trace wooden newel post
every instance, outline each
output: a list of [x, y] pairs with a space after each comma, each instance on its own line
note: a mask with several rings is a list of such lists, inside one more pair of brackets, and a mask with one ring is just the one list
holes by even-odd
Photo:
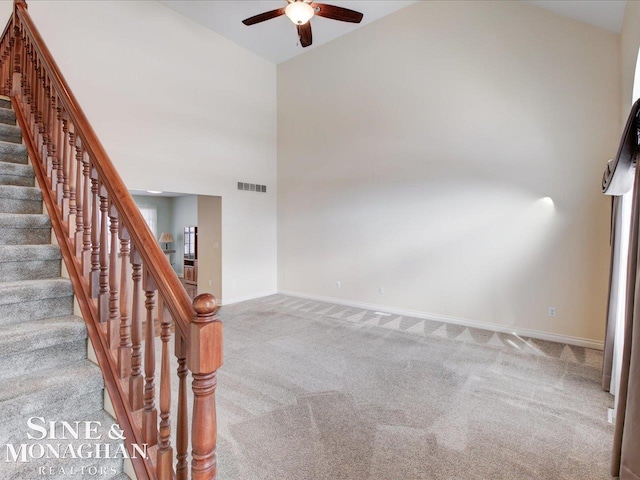
[[194, 309], [196, 313], [188, 329], [187, 365], [193, 376], [193, 382], [192, 387], [194, 395], [192, 426], [192, 480], [215, 479], [217, 471], [216, 456], [217, 427], [215, 405], [216, 373], [218, 369], [222, 364], [222, 324], [215, 315], [219, 308], [213, 295], [206, 293], [196, 297], [193, 302]]

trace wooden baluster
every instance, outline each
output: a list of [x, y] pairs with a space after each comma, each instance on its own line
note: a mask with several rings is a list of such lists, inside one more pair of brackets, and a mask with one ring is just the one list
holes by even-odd
[[32, 45], [30, 45], [30, 79], [29, 83], [30, 87], [30, 107], [31, 114], [30, 123], [32, 135], [37, 144], [37, 117], [36, 113], [37, 109], [37, 94], [38, 88], [37, 83], [37, 63], [34, 50]]
[[174, 478], [172, 462], [173, 462], [173, 450], [170, 443], [171, 429], [170, 415], [171, 403], [171, 378], [170, 363], [169, 342], [171, 338], [171, 317], [165, 309], [163, 298], [159, 296], [159, 305], [158, 312], [161, 329], [162, 355], [161, 360], [160, 395], [160, 399], [159, 403], [160, 411], [160, 422], [158, 438], [157, 467], [158, 478], [161, 480]]
[[6, 64], [7, 78], [6, 76], [5, 91], [7, 96], [11, 96], [12, 94], [13, 67], [15, 62], [14, 58], [14, 54], [15, 50], [14, 47], [16, 43], [15, 34], [9, 38], [8, 45], [8, 52]]
[[59, 164], [59, 171], [58, 175], [59, 179], [59, 205], [62, 211], [63, 221], [66, 221], [68, 214], [69, 193], [68, 178], [68, 167], [64, 155], [66, 148], [65, 134], [63, 126], [63, 111], [60, 100], [57, 96], [53, 96], [56, 104], [55, 113], [56, 128], [54, 137], [56, 148], [56, 152]]
[[48, 101], [47, 110], [47, 145], [48, 154], [52, 159], [55, 181], [52, 185], [56, 200], [57, 205], [62, 208], [63, 191], [62, 193], [63, 180], [62, 163], [57, 143], [58, 135], [58, 124], [56, 108], [56, 97], [52, 90], [49, 78], [47, 81], [47, 97]]
[[145, 370], [144, 403], [143, 420], [143, 424], [142, 428], [144, 441], [150, 446], [157, 445], [157, 411], [155, 407], [155, 354], [154, 331], [154, 321], [153, 312], [155, 304], [155, 292], [157, 288], [149, 273], [145, 268], [143, 274], [143, 288], [145, 292], [146, 299], [145, 303], [146, 311], [145, 346], [144, 366]]
[[[46, 72], [43, 65], [41, 63], [41, 77], [40, 79], [42, 92], [40, 106], [41, 121], [40, 130], [42, 143], [41, 144], [41, 156], [46, 159], [53, 187], [55, 184], [55, 174], [52, 161], [53, 159], [50, 154], [50, 148], [48, 136], [48, 109], [50, 100], [49, 99], [49, 89], [47, 83], [47, 79]], [[55, 192], [55, 188], [51, 189]]]
[[22, 96], [23, 105], [25, 108], [25, 115], [28, 119], [30, 114], [27, 107], [29, 104], [28, 100], [29, 94], [30, 61], [29, 53], [30, 47], [29, 43], [25, 37], [24, 33], [22, 30], [21, 32], [23, 47], [23, 51], [21, 56], [22, 70], [21, 82]]
[[63, 214], [64, 192], [64, 164], [62, 154], [62, 141], [61, 143], [62, 125], [61, 118], [62, 110], [59, 104], [59, 100], [54, 92], [51, 98], [51, 120], [52, 128], [51, 137], [52, 153], [56, 159], [57, 169], [56, 200]]
[[98, 309], [100, 322], [107, 322], [109, 318], [109, 283], [108, 248], [108, 198], [104, 185], [100, 185], [99, 191], [100, 195], [100, 250], [99, 255], [100, 267], [99, 282]]
[[41, 145], [41, 156], [46, 159], [47, 164], [50, 174], [52, 189], [54, 191], [53, 185], [55, 185], [55, 176], [53, 166], [53, 159], [50, 154], [48, 134], [48, 117], [49, 95], [49, 90], [47, 85], [46, 72], [42, 63], [41, 64], [41, 76], [40, 80], [41, 84], [41, 97], [40, 105], [41, 123], [40, 127]]
[[64, 116], [67, 123], [68, 137], [68, 146], [69, 146], [67, 154], [69, 165], [70, 191], [68, 227], [68, 238], [74, 241], [77, 219], [77, 207], [76, 196], [79, 195], [78, 189], [79, 187], [77, 175], [77, 163], [74, 158], [75, 148], [75, 134], [73, 124], [67, 121], [66, 114]]
[[91, 172], [92, 214], [91, 245], [91, 262], [90, 285], [90, 290], [92, 298], [98, 298], [99, 292], [100, 264], [100, 233], [99, 208], [100, 199], [99, 194], [98, 173], [93, 167]]
[[113, 204], [109, 208], [110, 232], [111, 236], [109, 262], [109, 317], [108, 330], [109, 348], [114, 349], [119, 347], [120, 340], [119, 329], [119, 324], [118, 297], [119, 293], [118, 289], [117, 270], [118, 238], [119, 221], [117, 212]]
[[32, 84], [31, 82], [32, 90], [32, 133], [37, 145], [35, 147], [39, 147], [38, 132], [39, 118], [38, 114], [39, 96], [39, 68], [38, 61], [35, 54], [35, 51], [32, 47], [32, 61], [33, 65]]
[[215, 478], [217, 470], [216, 454], [217, 428], [215, 405], [216, 371], [222, 364], [222, 324], [215, 315], [219, 308], [213, 295], [206, 293], [198, 296], [194, 299], [193, 306], [196, 313], [193, 320], [189, 325], [188, 338], [187, 364], [193, 375], [192, 389], [194, 394], [192, 425], [192, 463], [191, 474], [193, 480], [202, 480]]
[[[45, 118], [46, 106], [49, 100], [45, 97], [47, 93], [45, 85], [45, 71], [41, 61], [39, 62], [38, 79], [38, 103], [37, 114], [39, 143], [39, 152], [47, 167], [47, 173], [50, 180], [52, 180], [52, 163], [47, 151], [47, 145], [45, 125]], [[53, 186], [53, 181], [51, 183]]]
[[24, 75], [24, 71], [22, 68], [22, 58], [24, 55], [24, 45], [21, 39], [21, 33], [17, 21], [14, 21], [14, 36], [15, 40], [13, 52], [13, 60], [12, 67], [13, 69], [11, 90], [11, 95], [19, 98], [21, 93], [21, 88], [22, 76]]
[[22, 33], [16, 21], [14, 25], [14, 34], [16, 38], [16, 48], [14, 76], [14, 81], [12, 95], [16, 96], [21, 102], [24, 102], [24, 83], [26, 71], [24, 67], [24, 61], [26, 50], [26, 46], [22, 38]]
[[15, 59], [17, 48], [17, 44], [18, 40], [15, 35], [15, 27], [13, 34], [9, 40], [8, 45], [9, 51], [7, 68], [8, 72], [8, 76], [6, 80], [6, 96], [13, 96], [13, 81], [14, 67], [18, 65]]
[[11, 50], [7, 47], [10, 40], [8, 37], [4, 37], [2, 44], [2, 61], [0, 71], [1, 69], [1, 80], [0, 89], [3, 95], [8, 96], [10, 93], [10, 88], [8, 88], [9, 82], [10, 73], [8, 68], [9, 62], [9, 57]]
[[6, 95], [11, 97], [12, 93], [13, 67], [15, 62], [14, 58], [14, 54], [15, 50], [14, 47], [16, 43], [15, 35], [9, 39], [8, 46], [8, 52], [6, 69], [7, 71], [7, 75], [5, 87]]
[[18, 96], [19, 92], [18, 88], [20, 75], [21, 74], [19, 57], [22, 50], [22, 46], [19, 35], [19, 31], [16, 25], [16, 21], [13, 24], [13, 35], [10, 42], [11, 53], [9, 67], [10, 76], [8, 85], [7, 86], [9, 96]]
[[6, 55], [4, 52], [7, 50], [4, 47], [7, 40], [5, 38], [2, 43], [3, 47], [2, 48], [3, 52], [1, 65], [0, 68], [0, 76], [1, 74], [0, 81], [1, 79], [0, 90], [1, 94], [8, 97], [8, 91], [6, 85], [8, 82], [9, 72], [8, 74]]
[[75, 255], [81, 258], [82, 252], [83, 213], [83, 166], [82, 162], [84, 154], [83, 153], [83, 147], [81, 138], [77, 136], [72, 131], [71, 135], [72, 141], [75, 146], [76, 153], [75, 157], [76, 161], [76, 188], [77, 192], [76, 203], [76, 226], [74, 235]]
[[27, 42], [23, 32], [21, 30], [20, 34], [22, 41], [23, 49], [20, 56], [21, 68], [20, 88], [22, 93], [22, 100], [25, 111], [28, 115], [27, 103], [29, 69], [27, 61], [28, 59], [28, 52], [29, 46]]
[[38, 82], [38, 93], [39, 97], [38, 108], [38, 130], [40, 142], [39, 145], [39, 154], [44, 161], [47, 168], [47, 174], [53, 186], [52, 171], [53, 173], [51, 159], [48, 155], [46, 147], [45, 118], [45, 106], [47, 102], [46, 95], [46, 91], [44, 81], [44, 67], [40, 61], [40, 66]]
[[49, 129], [48, 133], [49, 153], [53, 160], [54, 167], [56, 170], [56, 181], [54, 190], [56, 197], [56, 201], [59, 207], [62, 208], [62, 202], [63, 194], [62, 190], [63, 182], [63, 172], [62, 161], [58, 146], [58, 132], [59, 128], [57, 116], [56, 97], [52, 86], [49, 79], [48, 84], [49, 91], [50, 90], [48, 111], [49, 121], [48, 119]]
[[143, 405], [143, 377], [141, 373], [142, 367], [141, 349], [142, 337], [142, 319], [140, 315], [140, 306], [141, 274], [142, 266], [140, 256], [134, 246], [131, 257], [133, 288], [132, 317], [131, 335], [132, 339], [131, 374], [129, 381], [129, 398], [131, 409], [135, 411], [141, 409]]
[[31, 106], [32, 110], [32, 122], [31, 122], [33, 137], [36, 143], [36, 149], [38, 146], [38, 118], [37, 114], [38, 104], [38, 99], [39, 87], [37, 77], [38, 79], [38, 62], [36, 57], [35, 50], [32, 44], [31, 54], [32, 52], [32, 69], [31, 88], [32, 102]]
[[7, 46], [7, 55], [5, 63], [6, 76], [5, 79], [5, 95], [10, 96], [12, 95], [12, 80], [13, 76], [14, 54], [15, 37], [13, 35], [8, 39]]
[[[73, 124], [68, 121], [67, 113], [63, 111], [63, 127], [66, 128], [66, 133], [67, 141], [65, 144], [65, 157], [68, 164], [69, 198], [69, 215], [73, 217], [75, 222], [76, 206], [77, 183], [76, 174], [76, 163], [74, 160], [73, 155], [75, 144], [75, 136]], [[72, 140], [72, 134], [74, 138]]]
[[91, 229], [92, 225], [91, 212], [91, 168], [90, 159], [85, 149], [82, 159], [83, 171], [83, 198], [82, 202], [83, 214], [82, 245], [82, 253], [81, 260], [83, 276], [86, 278], [89, 277], [91, 269]]
[[120, 246], [121, 264], [120, 287], [120, 302], [119, 306], [120, 312], [120, 343], [118, 349], [118, 371], [121, 378], [126, 378], [130, 376], [131, 372], [131, 357], [132, 353], [130, 317], [128, 309], [129, 305], [129, 299], [128, 270], [130, 247], [129, 233], [123, 225], [120, 225]]
[[38, 124], [37, 132], [38, 144], [38, 151], [41, 157], [44, 161], [47, 168], [47, 175], [51, 181], [51, 163], [47, 156], [44, 123], [44, 114], [46, 102], [45, 94], [44, 79], [45, 73], [42, 65], [42, 61], [38, 61], [38, 78], [35, 80], [38, 84], [37, 96], [38, 100], [36, 115], [36, 120]]
[[6, 36], [2, 42], [2, 59], [0, 63], [0, 91], [2, 95], [7, 96], [8, 94], [7, 86], [9, 74], [7, 67], [8, 62], [7, 59], [7, 54], [8, 50], [6, 47], [8, 40]]
[[69, 178], [70, 174], [71, 163], [68, 156], [68, 144], [67, 139], [68, 129], [67, 120], [65, 117], [65, 113], [59, 102], [58, 104], [57, 113], [58, 124], [60, 125], [58, 143], [61, 146], [58, 153], [61, 159], [63, 184], [62, 191], [62, 205], [61, 203], [63, 221], [68, 222], [71, 211], [70, 200], [70, 195], [71, 195]]
[[33, 47], [30, 41], [29, 43], [28, 56], [27, 62], [28, 66], [28, 80], [27, 84], [28, 88], [28, 125], [31, 129], [32, 134], [34, 134], [35, 116], [35, 85], [34, 81], [35, 73], [35, 65]]
[[175, 339], [175, 355], [178, 361], [177, 375], [179, 379], [178, 394], [177, 417], [176, 440], [176, 480], [187, 480], [188, 476], [187, 449], [188, 451], [188, 416], [187, 393], [187, 383], [186, 379], [188, 371], [186, 364], [186, 344], [183, 337], [176, 330]]
[[37, 137], [38, 133], [37, 128], [38, 124], [37, 115], [38, 91], [37, 76], [38, 78], [38, 63], [35, 55], [35, 51], [32, 44], [31, 53], [31, 57], [32, 69], [30, 85], [31, 87], [31, 107], [32, 115], [31, 122], [32, 134], [37, 146], [38, 139]]

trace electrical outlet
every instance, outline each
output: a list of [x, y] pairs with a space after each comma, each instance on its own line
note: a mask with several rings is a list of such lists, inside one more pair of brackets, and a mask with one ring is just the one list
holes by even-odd
[[339, 290], [341, 287], [341, 281], [336, 281], [336, 286]]
[[384, 287], [380, 286], [379, 288], [378, 286], [378, 293], [380, 294], [384, 294]]
[[548, 316], [552, 318], [555, 318], [557, 315], [556, 308], [552, 306], [553, 307], [549, 307], [548, 312]]
[[232, 286], [234, 289], [237, 285], [237, 284], [236, 280], [232, 280]]
[[212, 287], [212, 280], [209, 280], [208, 282], [208, 286], [211, 287]]

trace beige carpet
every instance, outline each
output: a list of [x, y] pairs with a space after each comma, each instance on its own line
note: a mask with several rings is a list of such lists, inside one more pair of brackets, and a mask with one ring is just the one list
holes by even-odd
[[368, 311], [278, 295], [221, 308], [220, 317], [225, 323], [225, 364], [219, 375], [218, 393], [219, 443], [218, 458], [221, 480], [421, 480], [490, 480], [523, 479], [576, 480], [607, 479], [613, 428], [606, 421], [607, 408], [612, 405], [612, 397], [600, 389], [601, 353], [592, 350], [398, 316], [383, 317]]

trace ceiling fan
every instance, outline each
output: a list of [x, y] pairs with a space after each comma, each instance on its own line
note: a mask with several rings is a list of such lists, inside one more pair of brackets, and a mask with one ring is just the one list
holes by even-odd
[[310, 21], [315, 15], [331, 19], [353, 23], [360, 23], [363, 17], [362, 13], [342, 7], [331, 5], [313, 2], [313, 0], [287, 0], [288, 4], [284, 7], [253, 16], [244, 20], [241, 22], [248, 26], [285, 15], [296, 25], [301, 46], [306, 47], [312, 44], [312, 33]]

